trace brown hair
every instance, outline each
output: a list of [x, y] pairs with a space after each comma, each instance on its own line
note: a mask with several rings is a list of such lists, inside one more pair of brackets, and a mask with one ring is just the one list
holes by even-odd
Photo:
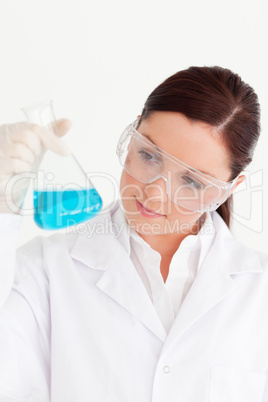
[[[238, 176], [252, 160], [253, 154], [260, 132], [260, 109], [257, 95], [251, 87], [242, 80], [240, 76], [227, 69], [216, 66], [210, 67], [193, 67], [180, 71], [168, 78], [151, 93], [146, 101], [141, 115], [140, 122], [144, 120], [157, 111], [170, 111], [182, 113], [188, 118], [194, 121], [201, 121], [209, 124], [218, 130], [229, 153], [231, 174], [230, 181]], [[217, 210], [229, 227], [233, 200], [231, 195]]]

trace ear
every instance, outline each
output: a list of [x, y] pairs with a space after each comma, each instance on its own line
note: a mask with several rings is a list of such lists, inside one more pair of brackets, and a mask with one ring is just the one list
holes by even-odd
[[245, 175], [242, 175], [237, 178], [236, 183], [232, 190], [231, 191], [229, 196], [231, 195], [238, 186], [240, 184], [245, 181], [246, 177]]

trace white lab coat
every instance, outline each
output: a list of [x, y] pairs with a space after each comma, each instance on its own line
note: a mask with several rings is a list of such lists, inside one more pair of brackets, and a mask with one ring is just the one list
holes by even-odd
[[[91, 228], [97, 223], [95, 233], [79, 235], [75, 233], [69, 235], [57, 234], [49, 238], [37, 238], [17, 251], [13, 289], [1, 310], [0, 325], [0, 402], [144, 402], [268, 402], [267, 376], [268, 362], [268, 257], [247, 248], [233, 239], [227, 227], [215, 211], [212, 215], [216, 230], [215, 241], [200, 269], [169, 333], [166, 333], [138, 274], [125, 250], [108, 227], [113, 215], [113, 210], [88, 222]], [[13, 263], [11, 239], [4, 245], [2, 236], [1, 253], [2, 297], [8, 294]]]

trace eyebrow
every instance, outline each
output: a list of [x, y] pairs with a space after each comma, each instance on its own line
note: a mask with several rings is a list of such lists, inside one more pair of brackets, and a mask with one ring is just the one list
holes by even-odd
[[[203, 174], [210, 176], [216, 179], [217, 181], [218, 179], [214, 176], [216, 175], [210, 174], [212, 173], [201, 171], [203, 170], [197, 169], [192, 167], [192, 169], [197, 170], [197, 171], [202, 173]], [[151, 138], [150, 136], [146, 134], [142, 134], [142, 135], [155, 145], [157, 147], [161, 149]]]
[[159, 148], [161, 148], [156, 145], [158, 144], [155, 144], [155, 143], [151, 138], [149, 135], [143, 134], [141, 134], [145, 137], [156, 146]]

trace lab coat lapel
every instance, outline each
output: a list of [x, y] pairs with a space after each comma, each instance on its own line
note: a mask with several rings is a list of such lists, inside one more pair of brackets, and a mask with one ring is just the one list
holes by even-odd
[[162, 323], [157, 314], [146, 290], [128, 254], [117, 239], [112, 231], [107, 230], [111, 221], [110, 215], [104, 215], [88, 222], [88, 229], [83, 236], [79, 236], [70, 253], [72, 258], [81, 262], [92, 269], [104, 271], [96, 285], [99, 289], [115, 301], [139, 320], [148, 328], [160, 339], [164, 342], [167, 335]]
[[222, 269], [221, 265], [213, 248], [210, 251], [209, 259], [202, 265], [194, 282], [181, 307], [174, 323], [168, 335], [163, 351], [180, 336], [191, 326], [218, 303], [222, 301], [226, 297], [237, 287], [236, 282]]
[[103, 275], [97, 283], [97, 287], [128, 311], [139, 320], [157, 336], [160, 340], [165, 341], [167, 334], [157, 314], [146, 290], [137, 272], [125, 250], [117, 242], [113, 256], [110, 260]]
[[181, 307], [174, 323], [168, 335], [163, 351], [167, 349], [170, 345], [198, 320], [207, 313], [215, 306], [235, 291], [238, 285], [233, 275], [249, 273], [258, 273], [263, 271], [262, 265], [258, 263], [255, 251], [248, 248], [234, 239], [227, 228], [218, 215], [214, 215], [214, 223], [217, 229], [215, 240], [198, 272], [196, 278]]

